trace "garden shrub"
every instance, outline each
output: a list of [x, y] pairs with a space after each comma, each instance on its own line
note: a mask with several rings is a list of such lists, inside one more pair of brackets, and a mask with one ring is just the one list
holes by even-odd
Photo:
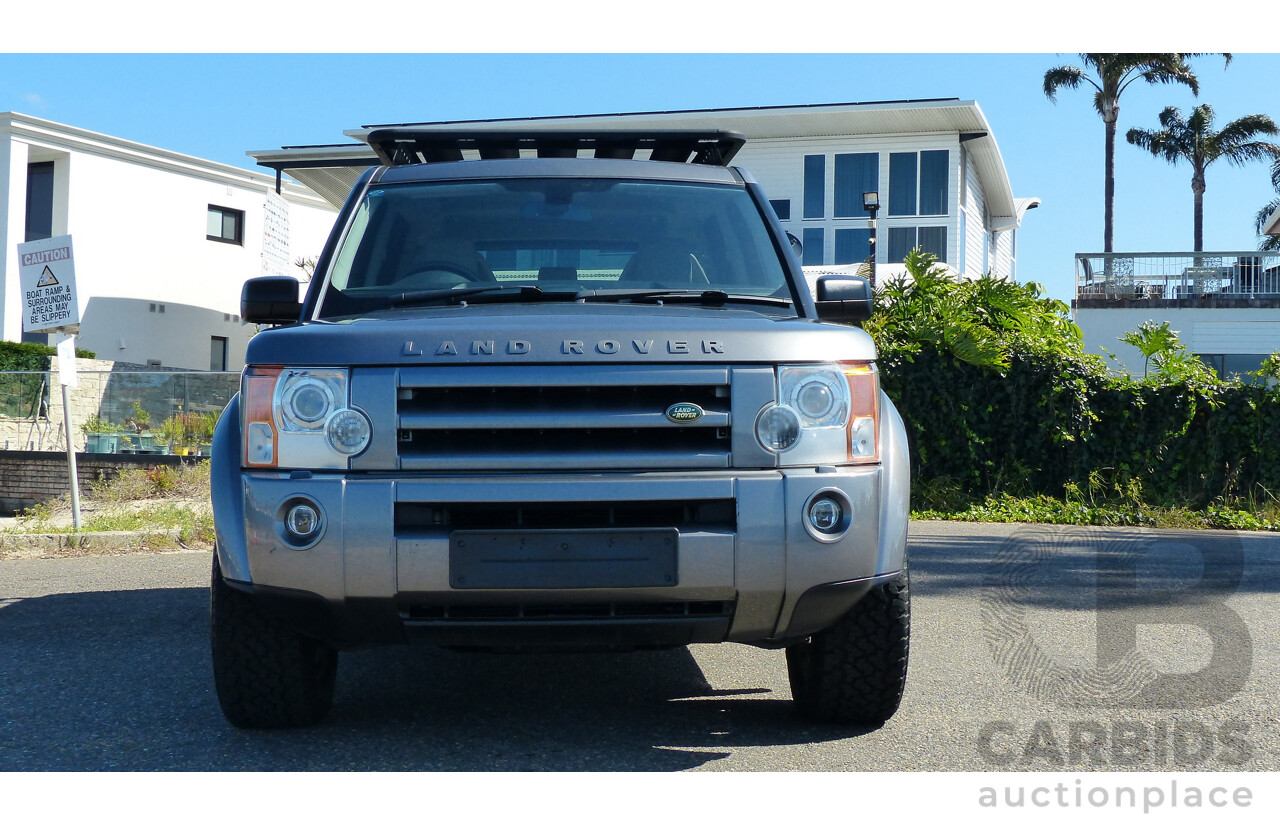
[[1065, 489], [1104, 486], [1118, 495], [1127, 490], [1152, 503], [1206, 507], [1213, 501], [1268, 496], [1280, 490], [1280, 393], [1274, 382], [1219, 381], [1173, 338], [1151, 359], [1157, 369], [1145, 380], [1109, 374], [1101, 357], [1086, 354], [1066, 304], [1042, 297], [1040, 285], [985, 278], [969, 281], [953, 279], [927, 255], [915, 251], [906, 260], [909, 278], [886, 284], [877, 296], [877, 314], [864, 325], [879, 347], [882, 385], [903, 416], [912, 453], [913, 487], [917, 506], [956, 505], [958, 488], [976, 502], [995, 496], [1063, 495]]

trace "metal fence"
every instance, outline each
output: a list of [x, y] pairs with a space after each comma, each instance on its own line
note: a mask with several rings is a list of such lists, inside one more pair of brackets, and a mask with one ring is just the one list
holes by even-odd
[[1100, 253], [1076, 253], [1077, 298], [1173, 299], [1211, 297], [1280, 299], [1280, 252], [1253, 250], [1237, 252], [1220, 252]]
[[[88, 447], [94, 452], [164, 452], [169, 445], [161, 435], [166, 422], [173, 418], [189, 425], [197, 415], [216, 419], [239, 388], [239, 372], [125, 371], [79, 371], [78, 384], [69, 394], [77, 449]], [[58, 373], [54, 372], [0, 372], [0, 448], [22, 450], [64, 450], [63, 413]], [[108, 438], [90, 438], [98, 434]]]

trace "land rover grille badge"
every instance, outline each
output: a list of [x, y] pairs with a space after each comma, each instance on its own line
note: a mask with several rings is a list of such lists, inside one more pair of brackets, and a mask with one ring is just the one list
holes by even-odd
[[674, 404], [667, 408], [665, 415], [668, 420], [678, 424], [685, 424], [695, 422], [702, 418], [704, 413], [703, 409], [699, 406], [692, 403], [683, 402]]

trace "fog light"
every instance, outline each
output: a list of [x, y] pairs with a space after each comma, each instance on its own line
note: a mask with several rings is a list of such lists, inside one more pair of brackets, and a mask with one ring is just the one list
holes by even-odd
[[293, 505], [287, 512], [285, 519], [285, 525], [288, 532], [301, 544], [308, 544], [319, 536], [322, 524], [320, 513], [314, 505], [305, 502]]
[[812, 526], [817, 530], [825, 534], [831, 534], [839, 531], [844, 519], [844, 511], [838, 502], [830, 498], [822, 498], [813, 502], [809, 509], [809, 519]]
[[756, 430], [757, 437], [763, 447], [772, 452], [783, 452], [794, 446], [799, 439], [801, 427], [799, 417], [791, 408], [784, 406], [774, 406], [765, 410], [757, 419]]
[[828, 487], [814, 492], [805, 503], [804, 518], [803, 524], [807, 533], [815, 540], [825, 543], [833, 543], [842, 540], [851, 528], [852, 522], [853, 507], [846, 494], [837, 488]]

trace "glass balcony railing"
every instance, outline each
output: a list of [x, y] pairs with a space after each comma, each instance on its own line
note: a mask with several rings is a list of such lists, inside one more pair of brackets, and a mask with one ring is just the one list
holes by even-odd
[[[74, 441], [78, 450], [145, 453], [198, 452], [208, 444], [208, 429], [239, 389], [239, 372], [120, 371], [79, 371], [78, 386], [70, 389]], [[0, 372], [0, 450], [65, 450], [63, 407], [58, 372]]]
[[1097, 253], [1078, 253], [1075, 257], [1077, 299], [1203, 299], [1207, 298], [1280, 300], [1280, 252], [1254, 250], [1238, 252], [1221, 252]]

